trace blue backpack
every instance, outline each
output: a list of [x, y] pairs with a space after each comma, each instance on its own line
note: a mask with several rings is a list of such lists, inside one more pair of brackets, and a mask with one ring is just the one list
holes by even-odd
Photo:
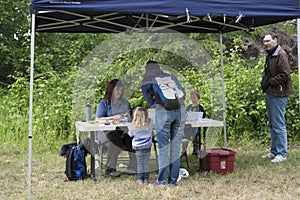
[[66, 153], [66, 169], [65, 173], [69, 180], [71, 181], [84, 180], [87, 176], [86, 156], [85, 151], [80, 148], [79, 148], [76, 146], [72, 146]]
[[155, 95], [155, 99], [157, 103], [163, 106], [166, 110], [170, 110], [177, 109], [181, 106], [180, 105], [184, 104], [185, 94], [185, 92], [183, 88], [178, 81], [174, 76], [168, 74], [164, 74], [164, 76], [160, 76], [153, 78], [153, 86]]

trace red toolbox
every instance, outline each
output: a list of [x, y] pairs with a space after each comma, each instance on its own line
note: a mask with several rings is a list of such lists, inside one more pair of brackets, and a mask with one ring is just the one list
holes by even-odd
[[211, 149], [206, 149], [206, 155], [205, 157], [201, 159], [201, 164], [200, 166], [201, 170], [206, 171], [211, 171], [209, 170], [216, 172], [217, 174], [221, 174], [232, 173], [234, 170], [234, 165], [235, 151], [225, 148], [209, 148]]

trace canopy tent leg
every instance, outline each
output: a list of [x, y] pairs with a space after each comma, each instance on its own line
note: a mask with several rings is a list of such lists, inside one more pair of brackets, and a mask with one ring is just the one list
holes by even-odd
[[[299, 103], [300, 104], [300, 18], [298, 18], [297, 21], [297, 33], [298, 49], [298, 84], [299, 82], [298, 86]], [[299, 106], [299, 113], [300, 111], [300, 105]]]
[[28, 199], [30, 199], [31, 193], [31, 177], [32, 157], [32, 125], [33, 105], [33, 84], [34, 64], [34, 53], [35, 33], [35, 14], [32, 14], [31, 19], [31, 42], [30, 61], [30, 89], [29, 108], [29, 123], [28, 144], [29, 142], [28, 147]]
[[225, 92], [224, 75], [224, 69], [223, 56], [222, 33], [220, 33], [220, 62], [221, 68], [222, 84], [222, 100], [223, 108], [222, 106], [223, 120], [224, 140], [224, 147], [227, 147], [227, 141], [226, 124], [226, 109]]

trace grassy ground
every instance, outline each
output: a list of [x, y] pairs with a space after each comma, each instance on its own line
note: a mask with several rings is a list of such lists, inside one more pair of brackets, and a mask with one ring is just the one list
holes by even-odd
[[[64, 174], [65, 166], [65, 158], [58, 155], [58, 152], [54, 153], [49, 152], [44, 154], [34, 151], [33, 155], [32, 170], [31, 193], [31, 199], [109, 199], [248, 199], [300, 199], [300, 147], [290, 147], [287, 161], [279, 164], [270, 163], [270, 160], [261, 160], [261, 154], [265, 152], [263, 148], [257, 147], [258, 148], [233, 148], [237, 153], [235, 156], [235, 165], [234, 172], [226, 175], [221, 175], [210, 172], [207, 174], [198, 172], [198, 161], [192, 156], [189, 157], [191, 167], [189, 178], [182, 178], [177, 187], [173, 187], [163, 186], [155, 187], [147, 185], [141, 186], [136, 185], [136, 175], [122, 175], [121, 177], [113, 179], [107, 177], [94, 181], [90, 178], [83, 181], [73, 182], [69, 182]], [[5, 144], [1, 146], [0, 177], [0, 199], [28, 199], [28, 193], [27, 176], [28, 172], [28, 153], [17, 150], [12, 151], [6, 150]], [[157, 177], [157, 172], [151, 172], [151, 181]], [[187, 166], [182, 161], [182, 168]]]

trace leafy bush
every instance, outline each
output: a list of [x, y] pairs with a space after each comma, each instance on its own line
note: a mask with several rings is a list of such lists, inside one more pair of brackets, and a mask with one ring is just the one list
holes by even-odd
[[[47, 74], [42, 74], [37, 77], [34, 84], [33, 109], [33, 115], [32, 134], [35, 142], [46, 145], [45, 148], [52, 147], [56, 140], [61, 139], [67, 139], [71, 137], [75, 138], [74, 121], [71, 114], [72, 108], [72, 88], [73, 80], [72, 73], [67, 74], [54, 74], [50, 72]], [[15, 82], [10, 87], [7, 95], [3, 97], [3, 106], [0, 107], [3, 114], [1, 117], [1, 129], [3, 141], [26, 141], [28, 133], [29, 99], [29, 81], [25, 78], [17, 78]]]
[[[88, 98], [85, 94], [76, 93], [74, 84], [79, 77], [84, 75], [74, 67], [68, 67], [68, 69], [59, 69], [58, 66], [74, 66], [79, 65], [81, 57], [85, 56], [92, 47], [92, 42], [86, 43], [73, 41], [68, 47], [63, 46], [49, 50], [50, 43], [42, 49], [42, 53], [37, 59], [38, 72], [35, 76], [34, 85], [33, 118], [33, 137], [37, 144], [49, 148], [53, 147], [55, 142], [59, 140], [75, 140], [75, 134], [74, 121], [85, 119], [85, 104], [91, 97], [94, 110], [99, 100], [103, 97], [107, 83], [113, 78], [119, 78], [130, 82], [134, 87], [130, 92], [130, 101], [133, 107], [140, 105], [147, 106], [140, 89], [141, 74], [145, 63], [149, 58], [177, 67], [178, 75], [182, 76], [187, 81], [185, 85], [187, 92], [191, 89], [201, 89], [201, 102], [207, 111], [209, 117], [222, 119], [223, 113], [221, 101], [222, 97], [220, 93], [221, 81], [220, 76], [215, 76], [221, 72], [220, 66], [219, 47], [216, 42], [204, 42], [205, 48], [209, 48], [210, 53], [214, 59], [202, 66], [201, 71], [193, 68], [181, 58], [177, 58], [171, 52], [154, 50], [134, 51], [118, 56], [108, 69], [115, 69], [101, 72], [98, 77], [93, 77], [96, 85], [92, 90], [95, 94]], [[226, 120], [228, 139], [232, 141], [251, 140], [261, 141], [263, 143], [269, 143], [269, 131], [266, 112], [264, 95], [260, 88], [260, 82], [263, 71], [264, 58], [249, 63], [242, 57], [239, 48], [242, 41], [240, 37], [235, 37], [233, 47], [224, 54], [224, 67], [226, 99]], [[0, 130], [2, 134], [1, 141], [26, 141], [28, 130], [28, 121], [29, 81], [27, 77], [15, 77], [15, 81], [8, 89], [1, 92], [3, 102], [0, 106], [1, 117], [0, 124]], [[291, 141], [300, 140], [298, 134], [300, 130], [298, 89], [298, 76], [295, 71], [292, 75], [294, 94], [289, 97], [286, 113], [286, 120], [288, 136]], [[67, 52], [66, 59], [61, 49], [75, 48], [76, 44], [82, 47], [82, 52], [76, 51], [77, 53]], [[74, 111], [74, 97], [79, 98], [82, 94], [78, 117]], [[53, 52], [60, 56], [52, 56]], [[210, 83], [219, 83], [214, 86]], [[99, 42], [101, 38], [94, 39]], [[189, 104], [188, 97], [186, 103]]]

